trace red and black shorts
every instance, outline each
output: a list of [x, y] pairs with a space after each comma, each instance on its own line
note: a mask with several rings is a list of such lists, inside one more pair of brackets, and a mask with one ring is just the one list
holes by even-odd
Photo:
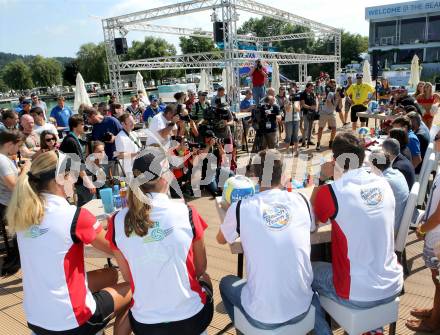
[[28, 323], [28, 327], [37, 335], [94, 335], [101, 330], [104, 329], [111, 319], [112, 319], [114, 310], [114, 302], [112, 297], [110, 293], [104, 290], [102, 290], [93, 294], [96, 304], [96, 308], [95, 312], [89, 320], [84, 324], [76, 328], [68, 330], [62, 331], [54, 331], [45, 329]]

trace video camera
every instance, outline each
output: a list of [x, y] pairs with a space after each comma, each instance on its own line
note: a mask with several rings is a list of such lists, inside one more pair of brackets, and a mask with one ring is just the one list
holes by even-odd
[[112, 140], [113, 134], [111, 132], [107, 132], [101, 137], [101, 141], [105, 143], [106, 142], [108, 142]]

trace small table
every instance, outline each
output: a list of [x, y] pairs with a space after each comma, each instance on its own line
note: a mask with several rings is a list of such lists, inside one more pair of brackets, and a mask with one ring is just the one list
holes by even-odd
[[[311, 244], [316, 245], [331, 242], [331, 227], [330, 223], [325, 225], [320, 225], [316, 231], [311, 234]], [[238, 259], [237, 268], [237, 276], [241, 278], [243, 277], [243, 265], [244, 263], [243, 250], [240, 238], [238, 238], [231, 244], [229, 244], [230, 250], [232, 254], [237, 254]], [[226, 213], [226, 209], [223, 204], [222, 197], [216, 197], [216, 208], [221, 222], [223, 222]], [[297, 191], [310, 198], [313, 191], [313, 187], [306, 188], [300, 189], [296, 189], [293, 191]]]
[[376, 129], [377, 121], [378, 120], [382, 121], [381, 122], [394, 119], [398, 117], [398, 115], [387, 115], [384, 113], [375, 113], [361, 112], [357, 112], [357, 114], [356, 115], [361, 118], [371, 118], [375, 120], [375, 127]]

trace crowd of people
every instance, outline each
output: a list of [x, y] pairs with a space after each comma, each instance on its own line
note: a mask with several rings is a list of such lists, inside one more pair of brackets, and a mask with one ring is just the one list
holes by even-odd
[[[238, 113], [231, 112], [231, 98], [221, 86], [209, 100], [207, 91], [175, 93], [175, 104], [163, 104], [157, 96], [137, 92], [126, 108], [114, 98], [94, 106], [82, 106], [75, 115], [60, 96], [51, 112], [35, 93], [30, 100], [21, 97], [17, 110], [3, 110], [0, 128], [0, 224], [7, 254], [1, 271], [5, 275], [14, 273], [21, 267], [23, 271], [24, 306], [29, 327], [36, 334], [96, 334], [115, 316], [115, 334], [202, 334], [213, 318], [213, 286], [208, 274], [204, 235], [207, 224], [194, 207], [171, 199], [198, 196], [200, 188], [214, 197], [221, 195], [223, 181], [238, 172], [238, 150], [245, 149], [251, 127], [255, 134], [246, 173], [257, 180], [260, 193], [230, 205], [217, 236], [219, 244], [232, 243], [240, 236], [246, 260], [247, 281], [229, 275], [220, 281], [220, 291], [225, 309], [233, 322], [236, 306], [255, 328], [270, 329], [299, 322], [306, 316], [312, 304], [316, 309], [315, 334], [332, 334], [319, 301], [321, 294], [350, 308], [371, 308], [394, 300], [403, 290], [403, 270], [394, 251], [394, 239], [399, 229], [408, 196], [423, 163], [431, 139], [430, 130], [439, 100], [430, 83], [421, 83], [412, 97], [404, 87], [392, 90], [385, 78], [375, 89], [364, 82], [361, 74], [340, 88], [335, 80], [324, 74], [315, 82], [307, 83], [302, 91], [294, 82], [278, 91], [267, 87], [268, 73], [258, 60], [250, 72], [253, 88], [246, 90]], [[433, 309], [414, 309], [407, 326], [413, 330], [434, 331], [440, 329], [440, 306], [439, 261], [434, 259], [436, 247], [440, 249], [440, 210], [438, 203], [438, 176], [434, 181], [423, 222], [417, 229], [418, 236], [425, 238], [424, 259], [431, 272], [436, 290]], [[301, 151], [311, 153], [310, 145], [320, 152], [323, 146], [323, 135], [328, 129], [333, 160], [321, 166], [319, 179], [310, 200], [285, 188], [291, 177], [283, 169], [286, 153], [298, 157]], [[112, 216], [105, 231], [93, 215], [81, 206], [100, 195], [98, 190], [118, 184], [121, 179], [128, 182], [127, 206]], [[393, 117], [372, 132], [386, 137], [381, 146], [374, 148], [366, 159], [368, 145], [358, 132], [358, 113], [368, 110], [375, 99], [382, 110], [390, 110]], [[332, 263], [310, 261], [310, 235], [320, 223], [332, 223]], [[118, 284], [118, 270], [113, 267], [86, 273], [84, 266], [84, 244], [88, 244], [115, 257], [124, 282]], [[440, 153], [440, 138], [438, 134], [433, 141]], [[367, 126], [368, 119], [360, 118], [360, 127]], [[376, 329], [370, 333], [379, 334], [384, 330]], [[354, 212], [357, 218], [355, 227], [352, 218]], [[47, 301], [43, 309], [39, 301]]]

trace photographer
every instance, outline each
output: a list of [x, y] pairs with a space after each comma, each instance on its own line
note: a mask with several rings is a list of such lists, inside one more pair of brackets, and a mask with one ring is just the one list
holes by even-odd
[[81, 139], [82, 135], [84, 135], [84, 123], [83, 118], [77, 114], [69, 117], [69, 127], [70, 131], [64, 138], [60, 146], [60, 152], [75, 154], [81, 159], [81, 167], [78, 179], [75, 185], [75, 189], [77, 196], [77, 206], [80, 207], [90, 201], [96, 193], [96, 189], [91, 180], [87, 175], [85, 169], [85, 162], [87, 154], [86, 151], [86, 142]]
[[252, 91], [254, 99], [256, 104], [259, 105], [261, 101], [265, 95], [265, 83], [268, 77], [266, 70], [263, 67], [260, 59], [257, 59], [254, 66], [252, 68], [249, 75], [251, 77], [252, 81]]
[[210, 109], [205, 116], [205, 125], [207, 129], [213, 130], [215, 136], [221, 139], [232, 138], [231, 128], [229, 127], [233, 125], [233, 117], [228, 105], [220, 102], [219, 98], [215, 101], [216, 107]]
[[[229, 177], [234, 175], [234, 171], [236, 168], [236, 162], [234, 158], [234, 147], [231, 138], [226, 139], [224, 140], [217, 138], [212, 130], [208, 130], [205, 135], [203, 147], [194, 158], [193, 163], [195, 167], [200, 165], [200, 160], [202, 160], [201, 165], [201, 180], [205, 180], [207, 178], [211, 178], [207, 184], [205, 183], [207, 191], [214, 197], [221, 195], [221, 191], [218, 184], [223, 185], [223, 183]], [[212, 173], [213, 168], [212, 163], [208, 156], [209, 155], [215, 155], [215, 173]]]
[[[256, 121], [258, 125], [258, 128], [253, 150], [256, 152], [266, 149], [266, 148], [273, 149], [277, 146], [277, 131], [278, 121], [280, 118], [280, 111], [279, 107], [275, 102], [275, 96], [267, 96], [264, 100], [262, 105], [258, 109], [256, 115]], [[257, 147], [261, 144], [261, 148]]]
[[116, 118], [109, 116], [104, 116], [99, 113], [96, 109], [92, 108], [87, 108], [83, 111], [87, 116], [88, 123], [93, 126], [92, 132], [91, 136], [93, 141], [101, 141], [105, 143], [105, 152], [108, 158], [110, 166], [114, 165], [114, 159], [113, 155], [116, 150], [115, 143], [115, 137], [122, 129], [120, 122]]
[[[191, 197], [193, 196], [191, 189], [191, 185], [190, 180], [191, 180], [192, 162], [192, 153], [197, 154], [198, 149], [188, 142], [184, 137], [176, 136], [173, 140], [177, 141], [179, 144], [171, 153], [170, 165], [172, 165], [171, 170], [174, 175], [181, 190], [184, 196]], [[171, 198], [180, 198], [179, 194], [173, 189], [175, 188], [170, 188], [170, 192]], [[194, 145], [198, 146], [197, 144]]]
[[211, 106], [214, 108], [219, 107], [217, 106], [221, 104], [229, 106], [231, 101], [230, 100], [228, 96], [226, 95], [224, 86], [223, 88], [221, 85], [217, 90], [217, 94], [213, 96], [211, 102]]
[[152, 134], [149, 135], [147, 139], [147, 146], [155, 143], [160, 144], [167, 148], [169, 148], [171, 144], [171, 135], [176, 135], [178, 130], [177, 123], [181, 122], [179, 116], [176, 112], [176, 107], [173, 105], [167, 105], [164, 111], [154, 116], [148, 128]]
[[124, 113], [119, 119], [123, 128], [116, 137], [115, 142], [116, 150], [119, 159], [122, 159], [123, 167], [126, 177], [128, 173], [130, 176], [132, 172], [132, 165], [137, 154], [141, 149], [142, 146], [137, 134], [134, 130], [135, 123], [132, 115], [128, 113]]

